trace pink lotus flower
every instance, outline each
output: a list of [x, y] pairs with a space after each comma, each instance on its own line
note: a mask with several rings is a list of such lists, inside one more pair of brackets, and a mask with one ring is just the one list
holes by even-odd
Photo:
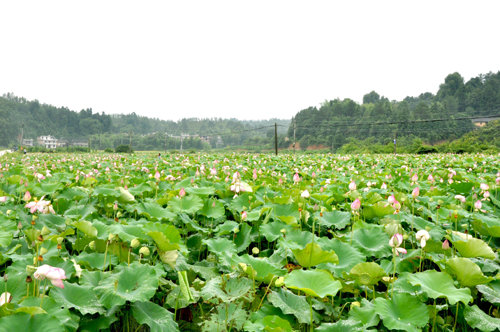
[[356, 211], [360, 209], [361, 204], [359, 198], [358, 198], [353, 202], [351, 204], [351, 209], [354, 211]]
[[293, 177], [293, 179], [294, 183], [298, 183], [300, 181], [300, 177], [298, 173], [295, 173]]
[[430, 238], [430, 234], [425, 230], [419, 230], [416, 234], [416, 240], [419, 241], [420, 241], [421, 246], [423, 249], [426, 245], [426, 240], [427, 242]]
[[186, 194], [186, 192], [184, 188], [181, 188], [179, 192], [179, 195], [181, 198], [185, 196]]
[[396, 200], [394, 195], [392, 195], [388, 197], [388, 201], [390, 204], [394, 204], [394, 203]]
[[26, 191], [24, 195], [23, 200], [27, 202], [31, 200], [31, 195], [29, 191]]
[[304, 198], [309, 198], [310, 196], [310, 194], [307, 189], [305, 190], [301, 193], [301, 197]]
[[411, 182], [415, 182], [414, 183], [418, 181], [418, 176], [415, 172], [411, 178]]
[[412, 192], [412, 196], [414, 199], [419, 196], [419, 187], [415, 187]]
[[480, 185], [480, 189], [484, 191], [489, 190], [489, 188], [488, 184], [484, 183], [481, 183]]
[[7, 197], [5, 196], [0, 196], [0, 203], [6, 202], [7, 201]]
[[393, 252], [397, 255], [395, 256], [399, 256], [400, 252], [402, 254], [406, 254], [407, 252], [408, 251], [404, 248], [402, 248], [398, 247], [402, 244], [403, 240], [403, 236], [401, 234], [397, 233], [394, 235], [393, 235], [389, 241], [389, 245], [393, 248]]
[[50, 202], [51, 201], [43, 200], [44, 196], [38, 201], [33, 201], [26, 204], [25, 207], [30, 209], [30, 213], [34, 213], [37, 211], [46, 214], [50, 212], [50, 213], [55, 214], [55, 212]]
[[474, 204], [474, 206], [477, 210], [481, 210], [482, 206], [482, 204], [480, 200], [477, 200]]
[[450, 247], [450, 245], [448, 239], [445, 239], [445, 240], [442, 245], [442, 249], [445, 250], [449, 249]]
[[381, 185], [381, 189], [387, 189], [387, 186], [385, 182]]
[[12, 295], [8, 292], [5, 292], [0, 295], [0, 306], [2, 306], [7, 303], [10, 303], [12, 299]]
[[434, 181], [435, 181], [433, 176], [430, 174], [428, 177], [428, 181], [432, 183], [434, 183]]
[[453, 197], [463, 203], [467, 202], [466, 201], [466, 198], [462, 195], [455, 195], [455, 197]]
[[242, 221], [246, 220], [247, 216], [247, 212], [245, 211], [243, 211], [241, 215], [241, 219]]
[[160, 180], [160, 173], [157, 171], [156, 170], [155, 176], [154, 176], [157, 181]]
[[45, 264], [39, 267], [38, 267], [34, 274], [35, 279], [42, 280], [46, 279], [45, 278], [49, 279], [54, 286], [64, 289], [64, 285], [62, 280], [66, 279], [65, 271], [62, 269]]
[[257, 180], [257, 170], [255, 169], [253, 169], [253, 180]]
[[217, 175], [217, 171], [215, 167], [213, 167], [210, 171], [210, 172], [212, 176], [216, 176]]
[[349, 190], [353, 191], [356, 190], [357, 187], [355, 182], [352, 180], [349, 185], [349, 187], [348, 185]]

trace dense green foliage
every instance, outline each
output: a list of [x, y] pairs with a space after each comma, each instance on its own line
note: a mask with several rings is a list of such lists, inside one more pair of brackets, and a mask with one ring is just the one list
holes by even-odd
[[[312, 107], [300, 111], [294, 118], [296, 138], [302, 148], [314, 145], [322, 145], [335, 150], [346, 144], [369, 139], [369, 141], [362, 143], [390, 145], [396, 136], [400, 145], [410, 147], [415, 137], [427, 143], [453, 140], [474, 129], [471, 119], [461, 120], [456, 119], [466, 117], [475, 117], [479, 118], [483, 115], [500, 114], [500, 72], [477, 76], [464, 83], [463, 78], [457, 73], [448, 75], [436, 95], [429, 93], [422, 94], [418, 97], [408, 97], [401, 101], [390, 101], [373, 91], [363, 97], [363, 101], [361, 105], [349, 99], [326, 101], [320, 108]], [[289, 137], [293, 137], [294, 125], [292, 122], [287, 133]], [[436, 121], [443, 118], [447, 121]], [[342, 150], [350, 150], [348, 146]], [[391, 151], [391, 148], [381, 150]]]
[[272, 331], [420, 331], [500, 330], [500, 275], [500, 191], [499, 156], [482, 154], [386, 155], [309, 155], [205, 154], [98, 154], [7, 154], [0, 158], [0, 331], [158, 331], [249, 332]]

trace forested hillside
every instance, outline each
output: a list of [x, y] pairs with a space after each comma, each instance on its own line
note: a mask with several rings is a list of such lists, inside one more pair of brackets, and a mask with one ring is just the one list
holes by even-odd
[[203, 148], [202, 140], [194, 136], [199, 136], [209, 140], [212, 147], [219, 147], [241, 145], [271, 145], [272, 141], [268, 135], [274, 135], [274, 122], [279, 124], [278, 130], [281, 135], [285, 134], [290, 121], [276, 119], [253, 121], [246, 121], [234, 119], [183, 119], [179, 121], [168, 121], [140, 116], [134, 113], [125, 115], [110, 115], [95, 113], [90, 109], [83, 110], [76, 112], [64, 107], [59, 108], [51, 105], [43, 104], [36, 100], [30, 101], [12, 94], [5, 94], [0, 99], [0, 146], [9, 146], [17, 144], [23, 131], [23, 138], [35, 138], [41, 135], [51, 135], [57, 138], [64, 138], [68, 140], [81, 139], [88, 139], [98, 148], [113, 148], [121, 144], [129, 144], [131, 137], [133, 146], [137, 149], [180, 149], [180, 136], [185, 135], [184, 148]]
[[395, 137], [402, 145], [408, 145], [414, 138], [419, 138], [429, 144], [456, 139], [475, 128], [471, 119], [461, 119], [473, 117], [481, 118], [483, 116], [500, 114], [500, 72], [475, 77], [466, 82], [458, 72], [448, 75], [436, 94], [424, 93], [417, 97], [408, 97], [401, 101], [391, 101], [373, 91], [363, 96], [363, 103], [359, 104], [349, 99], [326, 101], [320, 108], [312, 107], [300, 111], [294, 118], [288, 132], [288, 137], [293, 137], [294, 128], [296, 138], [302, 148], [314, 145], [322, 145], [329, 148], [338, 148], [354, 139], [363, 140], [371, 138], [374, 143], [386, 144], [392, 142]]

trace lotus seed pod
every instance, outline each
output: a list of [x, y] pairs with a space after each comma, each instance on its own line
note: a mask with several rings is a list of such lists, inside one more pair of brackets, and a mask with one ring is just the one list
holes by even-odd
[[260, 251], [257, 247], [253, 247], [252, 249], [252, 253], [255, 255], [258, 255]]
[[58, 237], [57, 239], [57, 243], [59, 244], [63, 244], [62, 243], [64, 239], [63, 237]]
[[46, 248], [42, 247], [40, 250], [40, 255], [45, 255], [48, 251]]
[[140, 248], [139, 252], [142, 256], [146, 257], [150, 255], [150, 249], [148, 247], [144, 246], [145, 247], [141, 247], [141, 250]]
[[33, 265], [36, 265], [37, 263], [38, 259], [35, 255], [35, 257], [33, 257]]
[[284, 284], [284, 277], [280, 277], [276, 279], [275, 284], [276, 287], [282, 287]]
[[89, 248], [92, 250], [95, 250], [96, 248], [96, 246], [95, 241], [91, 241], [89, 244]]
[[111, 233], [108, 235], [108, 241], [112, 241], [115, 237], [115, 235]]
[[140, 246], [140, 241], [138, 239], [134, 238], [131, 242], [131, 247], [134, 248], [138, 248], [136, 247]]

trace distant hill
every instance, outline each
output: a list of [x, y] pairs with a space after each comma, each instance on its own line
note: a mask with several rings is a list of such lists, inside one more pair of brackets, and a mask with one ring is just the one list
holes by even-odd
[[284, 135], [291, 121], [277, 119], [254, 121], [243, 121], [235, 119], [183, 119], [179, 121], [168, 121], [140, 116], [134, 113], [125, 115], [109, 115], [102, 113], [94, 113], [91, 108], [76, 112], [64, 107], [58, 107], [41, 103], [37, 100], [30, 100], [10, 94], [4, 94], [0, 99], [0, 146], [9, 146], [18, 144], [22, 132], [24, 138], [35, 138], [42, 135], [50, 135], [68, 140], [83, 139], [98, 140], [101, 148], [112, 148], [119, 144], [128, 142], [131, 134], [137, 149], [163, 149], [168, 141], [170, 148], [179, 148], [180, 137], [186, 138], [184, 148], [201, 148], [202, 138], [207, 141], [213, 141], [214, 148], [219, 141], [219, 147], [239, 145], [244, 145], [253, 140], [261, 145], [261, 138], [266, 138], [264, 143], [271, 142], [268, 136], [271, 129], [274, 136], [274, 123], [278, 123], [279, 134]]
[[500, 115], [500, 72], [480, 75], [465, 82], [462, 76], [458, 73], [448, 74], [436, 95], [426, 92], [417, 97], [408, 97], [401, 101], [391, 101], [373, 91], [363, 96], [363, 103], [359, 104], [349, 99], [325, 101], [320, 107], [310, 107], [297, 113], [293, 119], [288, 131], [288, 136], [292, 137], [294, 130], [296, 139], [304, 150], [309, 146], [328, 146], [335, 150], [354, 140], [365, 140], [370, 138], [372, 143], [381, 144], [389, 144], [396, 138], [400, 145], [410, 145], [412, 141], [417, 138], [431, 144], [439, 142], [454, 140], [475, 129], [471, 118], [482, 118], [489, 115]]

